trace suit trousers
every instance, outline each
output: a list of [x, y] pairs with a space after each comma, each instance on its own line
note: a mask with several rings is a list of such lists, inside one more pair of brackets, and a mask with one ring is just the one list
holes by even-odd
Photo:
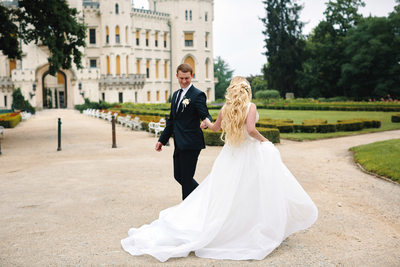
[[175, 148], [173, 156], [174, 173], [174, 177], [178, 183], [182, 186], [182, 198], [185, 199], [199, 184], [193, 179], [195, 172], [199, 154], [201, 150], [181, 150], [176, 147]]

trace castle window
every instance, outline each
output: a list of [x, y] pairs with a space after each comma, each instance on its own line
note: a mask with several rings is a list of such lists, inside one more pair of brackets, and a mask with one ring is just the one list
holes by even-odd
[[140, 34], [139, 30], [136, 30], [136, 45], [139, 46], [139, 39], [140, 41], [139, 37], [140, 39]]
[[126, 56], [126, 75], [129, 75], [129, 56]]
[[158, 47], [158, 32], [156, 32], [155, 35], [155, 47]]
[[189, 11], [185, 10], [185, 19], [187, 22], [188, 18], [188, 12]]
[[125, 35], [126, 41], [127, 45], [129, 42], [128, 43], [129, 30], [128, 26], [126, 26], [125, 31], [126, 37]]
[[192, 10], [189, 11], [190, 21], [192, 21]]
[[119, 75], [121, 74], [120, 63], [120, 57], [119, 54], [116, 58], [116, 74]]
[[115, 39], [117, 44], [121, 43], [120, 42], [120, 35], [119, 26], [116, 26], [115, 31]]
[[185, 38], [185, 46], [188, 47], [193, 47], [193, 33], [186, 33], [184, 34]]
[[156, 71], [156, 77], [158, 80], [159, 76], [159, 60], [156, 61], [156, 67], [155, 65]]
[[206, 79], [210, 78], [209, 77], [209, 59], [207, 59], [205, 64], [206, 70]]
[[150, 102], [151, 100], [151, 93], [149, 90], [147, 93], [147, 101]]
[[207, 23], [208, 19], [208, 12], [205, 12], [205, 20]]
[[205, 47], [208, 48], [208, 39], [209, 33], [206, 33], [205, 38]]
[[136, 64], [137, 69], [136, 73], [139, 74], [140, 74], [140, 59], [137, 59]]
[[107, 65], [107, 75], [110, 75], [110, 59], [108, 55], [106, 59]]
[[7, 107], [7, 103], [8, 105], [7, 100], [7, 95], [5, 95], [4, 98], [4, 107]]
[[119, 14], [119, 5], [117, 4], [115, 4], [115, 13], [118, 14]]
[[167, 33], [164, 33], [164, 48], [168, 47], [167, 46]]
[[10, 78], [12, 74], [12, 70], [16, 69], [16, 60], [14, 59], [9, 59], [9, 68]]
[[167, 79], [168, 69], [168, 61], [164, 61], [164, 78]]
[[195, 63], [192, 57], [190, 56], [189, 56], [185, 58], [184, 63], [188, 64], [192, 67], [193, 71], [193, 76], [195, 79]]
[[168, 91], [166, 89], [165, 94], [165, 100], [167, 103], [168, 97]]
[[108, 45], [109, 41], [109, 29], [107, 25], [106, 27], [106, 42]]
[[146, 31], [146, 45], [148, 48], [149, 44], [149, 31]]
[[105, 101], [105, 94], [106, 93], [102, 92], [102, 101]]
[[156, 100], [158, 103], [159, 99], [159, 91], [156, 91]]
[[97, 68], [97, 60], [95, 59], [90, 59], [90, 68]]
[[95, 29], [89, 29], [89, 43], [92, 44], [96, 44], [96, 33]]
[[148, 59], [146, 62], [146, 77], [149, 78], [150, 78], [150, 62]]
[[123, 103], [123, 92], [119, 92], [119, 103]]

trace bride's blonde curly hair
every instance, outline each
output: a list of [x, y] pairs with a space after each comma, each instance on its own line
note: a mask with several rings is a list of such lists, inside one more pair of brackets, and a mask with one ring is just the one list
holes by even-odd
[[228, 88], [227, 88], [225, 96], [226, 102], [222, 110], [222, 121], [221, 125], [222, 129], [221, 139], [231, 145], [238, 146], [244, 141], [245, 134], [244, 130], [245, 124], [247, 107], [250, 102], [252, 97], [250, 84], [245, 78], [240, 76], [237, 76], [232, 79]]

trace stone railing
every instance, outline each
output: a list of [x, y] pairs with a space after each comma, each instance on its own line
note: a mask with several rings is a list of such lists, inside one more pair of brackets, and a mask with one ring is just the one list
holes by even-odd
[[94, 2], [90, 0], [84, 0], [83, 2], [83, 6], [86, 8], [99, 8], [100, 4], [99, 2]]
[[151, 10], [145, 9], [132, 8], [132, 12], [135, 14], [140, 14], [154, 16], [158, 17], [169, 18], [170, 15], [166, 13], [158, 12], [157, 11], [155, 12]]
[[101, 75], [99, 84], [102, 87], [125, 86], [127, 86], [131, 85], [137, 87], [143, 87], [145, 83], [146, 79], [146, 75], [144, 74], [129, 74], [128, 76], [124, 75], [119, 75], [115, 76], [111, 75]]

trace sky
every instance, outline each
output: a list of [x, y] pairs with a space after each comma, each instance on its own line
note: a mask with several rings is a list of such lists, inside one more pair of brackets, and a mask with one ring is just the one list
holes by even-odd
[[[261, 74], [261, 69], [267, 58], [262, 54], [265, 50], [264, 47], [263, 25], [259, 18], [265, 16], [264, 6], [261, 0], [214, 0], [214, 20], [213, 24], [214, 46], [214, 58], [219, 56], [228, 63], [230, 69], [234, 69], [234, 75], [248, 76]], [[300, 20], [307, 23], [303, 29], [303, 34], [309, 34], [311, 31], [324, 17], [323, 13], [326, 7], [327, 0], [297, 0], [297, 3], [302, 4], [304, 7], [300, 14]], [[387, 16], [393, 9], [396, 4], [394, 0], [364, 0], [366, 6], [358, 10], [365, 16]], [[135, 7], [140, 8], [148, 8], [147, 0], [134, 0]]]

